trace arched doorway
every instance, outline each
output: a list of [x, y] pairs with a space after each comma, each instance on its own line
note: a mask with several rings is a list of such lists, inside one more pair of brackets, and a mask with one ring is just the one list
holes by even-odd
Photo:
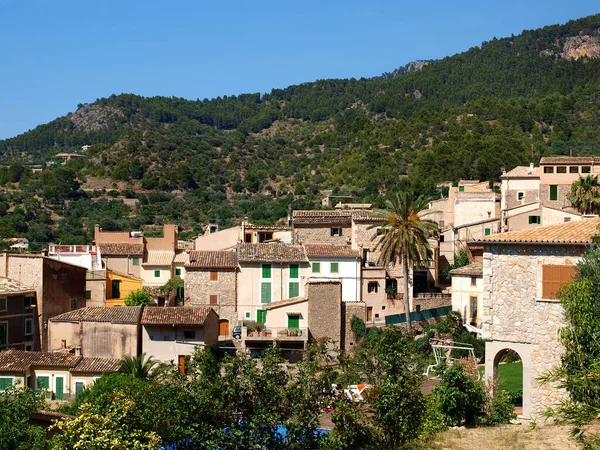
[[223, 319], [219, 320], [219, 336], [229, 336], [229, 321], [226, 319]]
[[[504, 389], [509, 393], [515, 402], [516, 411], [519, 416], [531, 417], [531, 392], [532, 384], [531, 361], [531, 353], [530, 344], [496, 341], [490, 341], [486, 343], [486, 356], [485, 358], [486, 380], [493, 380], [493, 395], [496, 396], [499, 389]], [[520, 397], [518, 391], [523, 392]]]

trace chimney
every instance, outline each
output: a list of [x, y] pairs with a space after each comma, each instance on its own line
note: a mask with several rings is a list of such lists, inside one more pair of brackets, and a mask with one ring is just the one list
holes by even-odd
[[82, 352], [81, 347], [74, 347], [74, 352], [75, 356], [82, 356]]
[[506, 174], [506, 170], [505, 167], [502, 167], [501, 169], [502, 175], [505, 175]]

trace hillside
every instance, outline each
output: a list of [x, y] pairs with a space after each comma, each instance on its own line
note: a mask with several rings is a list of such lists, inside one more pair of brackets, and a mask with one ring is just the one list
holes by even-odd
[[[170, 221], [180, 223], [189, 234], [197, 233], [208, 220], [218, 219], [224, 227], [245, 216], [256, 222], [272, 222], [287, 215], [290, 208], [315, 207], [325, 189], [354, 194], [356, 201], [381, 202], [379, 195], [407, 183], [422, 192], [436, 195], [435, 184], [444, 180], [497, 179], [503, 166], [509, 169], [547, 155], [568, 154], [571, 149], [575, 155], [600, 154], [600, 83], [600, 14], [561, 25], [556, 25], [489, 42], [447, 58], [372, 79], [320, 80], [265, 93], [198, 100], [159, 97], [147, 98], [129, 94], [115, 95], [78, 107], [77, 111], [16, 137], [0, 142], [0, 159], [10, 167], [0, 168], [0, 185], [5, 187], [0, 199], [0, 238], [24, 235], [40, 245], [52, 240], [74, 243], [90, 240], [89, 231], [96, 221], [106, 229], [137, 228]], [[78, 152], [84, 156], [61, 167], [57, 153]], [[45, 173], [32, 175], [27, 167], [31, 164], [45, 165]]]

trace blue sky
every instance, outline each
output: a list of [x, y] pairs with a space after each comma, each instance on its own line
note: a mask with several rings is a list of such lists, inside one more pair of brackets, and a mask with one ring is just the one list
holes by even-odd
[[600, 12], [597, 0], [571, 2], [548, 0], [411, 1], [295, 0], [264, 1], [235, 0], [223, 1], [151, 0], [0, 0], [0, 139], [14, 136], [76, 109], [78, 104], [119, 93], [174, 96], [192, 99], [270, 90], [317, 79], [375, 76], [416, 59], [436, 59], [463, 51], [493, 38], [518, 34], [523, 30], [564, 22]]

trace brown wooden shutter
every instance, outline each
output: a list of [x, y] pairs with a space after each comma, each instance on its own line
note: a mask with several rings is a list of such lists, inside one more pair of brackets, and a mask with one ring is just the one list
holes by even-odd
[[543, 283], [542, 298], [547, 299], [553, 299], [557, 298], [557, 291], [564, 285], [571, 282], [573, 277], [576, 273], [575, 267], [571, 265], [543, 265]]
[[210, 295], [210, 305], [218, 305], [218, 295]]
[[218, 280], [218, 272], [216, 271], [211, 271], [210, 274], [210, 279], [211, 281], [215, 281]]

